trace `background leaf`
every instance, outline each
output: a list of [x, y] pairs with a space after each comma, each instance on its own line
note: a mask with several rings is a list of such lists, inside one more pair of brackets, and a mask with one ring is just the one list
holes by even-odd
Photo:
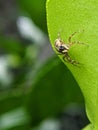
[[[58, 58], [52, 58], [52, 59], [48, 61], [45, 65], [40, 68], [40, 71], [37, 72], [37, 76], [33, 82], [31, 92], [30, 91], [28, 102], [27, 100], [28, 111], [32, 117], [32, 125], [34, 125], [38, 124], [41, 120], [54, 115], [59, 115], [57, 114], [64, 110], [68, 103], [78, 103], [83, 105], [83, 98], [79, 88], [78, 85], [68, 69], [62, 64]], [[65, 82], [65, 86], [64, 84]]]
[[1, 94], [0, 99], [0, 104], [2, 104], [0, 107], [0, 115], [12, 110], [17, 108], [23, 105], [23, 100], [24, 102], [23, 98], [24, 100], [24, 96], [20, 90], [16, 91], [12, 91], [8, 92], [10, 91]]

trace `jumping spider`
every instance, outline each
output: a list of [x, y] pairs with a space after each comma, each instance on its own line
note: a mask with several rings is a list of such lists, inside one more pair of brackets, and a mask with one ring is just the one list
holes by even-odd
[[[78, 32], [74, 32], [70, 37], [69, 35], [68, 42], [69, 43], [64, 43], [64, 41], [60, 39], [60, 34], [58, 34], [58, 39], [55, 40], [55, 47], [58, 52], [59, 52], [59, 56], [61, 54], [65, 55], [63, 57], [64, 62], [66, 58], [67, 62], [72, 63], [70, 64], [76, 65], [80, 63], [72, 59], [71, 58], [69, 55], [69, 50], [72, 45], [76, 43], [82, 43], [78, 41], [79, 42], [73, 42], [71, 41], [72, 37]], [[82, 44], [84, 44], [83, 42]]]

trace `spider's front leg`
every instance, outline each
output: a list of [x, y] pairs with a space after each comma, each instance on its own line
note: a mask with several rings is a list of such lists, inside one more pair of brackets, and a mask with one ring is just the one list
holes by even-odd
[[68, 39], [68, 43], [69, 43], [73, 42], [71, 40], [73, 36], [77, 33], [79, 32], [74, 32], [74, 33], [70, 35]]
[[[69, 36], [68, 40], [69, 46], [72, 46], [74, 44], [85, 44], [85, 43], [77, 41], [72, 42], [72, 37], [76, 34], [80, 32], [74, 32], [73, 34]], [[83, 29], [83, 31], [84, 31], [84, 30]]]
[[78, 41], [74, 41], [73, 44], [81, 44], [89, 46], [89, 45], [83, 42]]

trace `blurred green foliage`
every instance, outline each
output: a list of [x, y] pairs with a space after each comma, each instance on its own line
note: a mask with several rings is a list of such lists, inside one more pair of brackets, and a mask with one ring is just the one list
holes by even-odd
[[20, 0], [22, 1], [19, 0], [18, 1], [20, 8], [21, 8], [26, 12], [24, 13], [28, 13], [28, 14], [40, 28], [46, 32], [47, 32], [46, 24], [47, 26], [46, 19], [46, 10], [45, 6], [46, 4], [46, 0], [35, 0], [37, 1], [33, 0], [27, 0], [29, 1], [25, 0]]
[[[56, 115], [65, 108], [68, 103], [77, 102], [75, 103], [83, 104], [83, 98], [79, 88], [78, 89], [78, 85], [68, 69], [64, 66], [59, 59], [55, 57], [56, 58], [53, 58], [44, 65], [37, 74], [37, 76], [35, 79], [34, 85], [32, 85], [32, 89], [29, 95], [28, 105], [28, 111], [32, 117], [32, 125], [34, 122], [34, 125], [43, 119], [50, 116]], [[32, 101], [32, 105], [31, 103]]]

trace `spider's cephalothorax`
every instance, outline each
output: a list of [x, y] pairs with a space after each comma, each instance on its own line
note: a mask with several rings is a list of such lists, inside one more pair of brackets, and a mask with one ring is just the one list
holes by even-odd
[[[75, 64], [79, 64], [80, 63], [72, 59], [71, 58], [69, 55], [69, 53], [68, 53], [71, 46], [76, 43], [81, 43], [79, 42], [72, 42], [71, 39], [77, 32], [74, 32], [68, 39], [68, 43], [64, 43], [63, 40], [60, 39], [60, 35], [58, 35], [58, 39], [55, 40], [55, 46], [56, 50], [60, 53], [58, 54], [63, 54], [64, 55], [63, 58], [65, 62], [65, 58], [66, 60], [67, 61], [72, 64], [77, 65]], [[83, 44], [83, 43], [82, 42], [82, 44]]]
[[66, 44], [64, 44], [64, 42], [59, 39], [56, 39], [55, 41], [55, 45], [56, 49], [59, 53], [64, 54], [67, 52], [68, 52], [69, 48], [70, 47]]

